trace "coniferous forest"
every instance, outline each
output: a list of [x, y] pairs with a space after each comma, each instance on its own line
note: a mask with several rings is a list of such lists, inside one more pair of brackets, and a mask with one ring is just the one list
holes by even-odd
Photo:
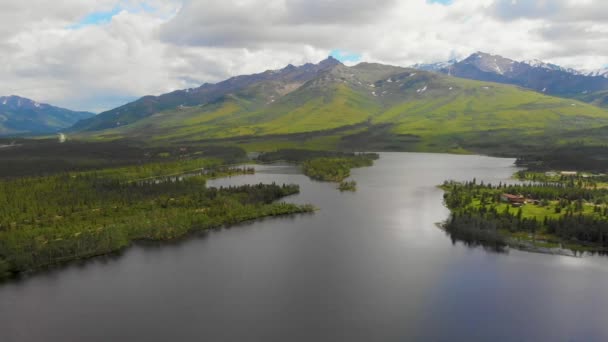
[[[298, 185], [261, 184], [219, 188], [206, 187], [206, 179], [217, 177], [253, 172], [253, 168], [232, 168], [217, 166], [218, 160], [195, 160], [170, 162], [75, 173], [62, 173], [45, 177], [32, 177], [0, 180], [0, 279], [73, 260], [119, 251], [137, 240], [167, 240], [179, 238], [189, 233], [223, 226], [262, 217], [314, 211], [313, 206], [274, 202], [279, 199], [299, 192]], [[180, 177], [174, 173], [190, 172]], [[193, 174], [191, 168], [200, 168]]]
[[369, 166], [373, 165], [373, 160], [377, 159], [377, 155], [369, 155], [365, 154], [348, 157], [340, 157], [326, 158], [328, 157], [315, 158], [308, 160], [302, 163], [302, 171], [308, 176], [313, 179], [324, 181], [341, 182], [350, 176], [350, 169], [355, 168]]

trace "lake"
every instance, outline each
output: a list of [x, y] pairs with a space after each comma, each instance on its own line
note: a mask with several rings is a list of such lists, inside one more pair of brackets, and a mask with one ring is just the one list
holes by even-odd
[[311, 181], [291, 165], [258, 165], [256, 174], [211, 181], [211, 186], [266, 182], [301, 184], [301, 194], [285, 199], [297, 203], [311, 203], [321, 209], [313, 214], [267, 219], [211, 232], [174, 243], [135, 245], [119, 256], [97, 258], [0, 285], [0, 341], [393, 341], [416, 340], [450, 341], [479, 340], [512, 341], [517, 340], [608, 341], [608, 258], [599, 256], [573, 257], [538, 254], [511, 250], [506, 255], [454, 243], [436, 224], [448, 218], [449, 212], [442, 204], [442, 191], [435, 186], [448, 179], [505, 182], [516, 170], [513, 159], [421, 153], [383, 153], [373, 167], [352, 170], [352, 178], [357, 181], [357, 192], [338, 192], [334, 184]]

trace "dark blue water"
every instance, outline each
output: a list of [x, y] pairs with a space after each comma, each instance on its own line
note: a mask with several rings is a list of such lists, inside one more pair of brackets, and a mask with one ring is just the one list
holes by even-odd
[[353, 171], [359, 190], [354, 193], [339, 193], [332, 184], [312, 182], [291, 166], [260, 166], [257, 174], [215, 181], [216, 185], [268, 182], [300, 183], [302, 193], [287, 200], [299, 203], [312, 203], [321, 209], [316, 214], [263, 220], [209, 233], [172, 244], [134, 246], [117, 258], [101, 258], [0, 286], [0, 341], [402, 341], [406, 340], [459, 341], [473, 340], [520, 341], [608, 341], [608, 257], [577, 258], [512, 251], [505, 255], [455, 244], [435, 224], [449, 216], [442, 204], [442, 191], [435, 187], [446, 179], [504, 181], [516, 170], [511, 159], [433, 154], [384, 153], [374, 166]]

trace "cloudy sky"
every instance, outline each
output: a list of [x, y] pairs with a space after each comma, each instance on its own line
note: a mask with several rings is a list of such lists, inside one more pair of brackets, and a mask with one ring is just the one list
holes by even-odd
[[539, 59], [577, 69], [594, 69], [608, 66], [608, 0], [241, 0], [27, 0], [3, 1], [0, 13], [0, 95], [18, 95], [73, 109], [99, 111], [107, 110], [144, 95], [198, 86], [205, 82], [215, 82], [234, 75], [258, 72], [282, 67], [289, 63], [317, 62], [332, 53], [350, 65], [361, 60], [407, 66], [416, 63], [462, 58], [478, 50], [516, 59]]

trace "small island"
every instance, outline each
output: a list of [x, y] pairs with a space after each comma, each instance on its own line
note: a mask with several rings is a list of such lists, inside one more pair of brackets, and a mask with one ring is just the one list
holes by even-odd
[[345, 181], [350, 175], [350, 170], [354, 168], [373, 166], [374, 161], [380, 157], [377, 153], [351, 153], [332, 151], [319, 151], [288, 149], [262, 154], [257, 160], [264, 162], [272, 162], [282, 160], [296, 163], [301, 165], [303, 173], [312, 179], [322, 181], [339, 183], [337, 188], [341, 191], [356, 191], [356, 181]]
[[343, 181], [339, 183], [338, 189], [341, 191], [356, 191], [356, 182], [354, 181]]
[[373, 160], [378, 158], [367, 154], [362, 154], [347, 157], [321, 158], [316, 158], [305, 161], [302, 165], [302, 169], [304, 173], [311, 178], [317, 180], [333, 182], [341, 182], [350, 176], [350, 170], [353, 168], [364, 167], [373, 165]]
[[591, 188], [578, 184], [555, 182], [510, 185], [500, 184], [496, 185], [473, 182], [462, 183], [456, 182], [446, 182], [441, 186], [445, 192], [444, 197], [445, 205], [451, 210], [451, 216], [443, 226], [453, 239], [473, 245], [480, 245], [498, 250], [510, 247], [539, 252], [569, 254], [565, 251], [582, 252], [608, 252], [608, 189]]

